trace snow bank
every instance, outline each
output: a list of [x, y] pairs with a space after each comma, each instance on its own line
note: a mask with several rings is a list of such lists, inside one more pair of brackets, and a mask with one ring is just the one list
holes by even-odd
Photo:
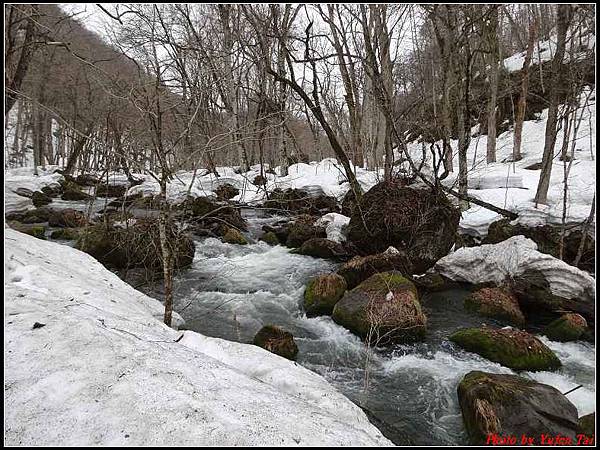
[[[333, 389], [323, 378], [293, 363], [256, 347], [209, 338], [190, 331], [179, 332], [164, 325], [157, 318], [162, 314], [162, 305], [130, 287], [88, 255], [68, 247], [36, 239], [5, 228], [5, 444], [20, 445], [390, 445], [389, 441], [370, 423], [359, 408]], [[37, 321], [45, 326], [32, 328]]]
[[529, 269], [541, 272], [548, 281], [553, 294], [566, 299], [578, 298], [585, 292], [595, 292], [595, 280], [589, 274], [549, 255], [537, 251], [537, 244], [524, 236], [515, 236], [497, 244], [489, 244], [468, 248], [464, 247], [438, 261], [435, 267], [438, 272], [452, 280], [473, 283], [484, 283], [489, 282], [500, 283], [508, 277], [514, 277]]
[[23, 212], [34, 208], [31, 199], [21, 196], [14, 192], [19, 188], [25, 188], [33, 191], [37, 191], [46, 186], [55, 187], [59, 185], [58, 181], [64, 178], [61, 174], [52, 172], [59, 166], [47, 166], [46, 170], [39, 169], [39, 176], [33, 176], [33, 168], [18, 168], [5, 170], [5, 179], [4, 183], [5, 191], [4, 197], [5, 201], [5, 214], [10, 213]]
[[316, 221], [314, 225], [316, 226], [325, 227], [327, 239], [340, 243], [346, 241], [346, 236], [344, 232], [345, 227], [349, 224], [350, 218], [341, 214], [335, 213], [328, 213]]

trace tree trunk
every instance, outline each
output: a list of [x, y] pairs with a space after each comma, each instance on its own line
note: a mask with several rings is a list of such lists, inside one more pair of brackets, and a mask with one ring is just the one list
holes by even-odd
[[497, 101], [499, 64], [501, 60], [497, 33], [498, 25], [498, 5], [491, 5], [492, 10], [490, 14], [490, 22], [487, 28], [488, 34], [488, 39], [490, 46], [490, 70], [489, 74], [490, 86], [490, 96], [488, 104], [487, 149], [487, 163], [491, 163], [496, 161], [496, 113]]
[[522, 69], [521, 70], [521, 87], [520, 94], [517, 105], [517, 110], [515, 119], [513, 153], [513, 162], [522, 159], [521, 148], [523, 124], [526, 110], [526, 102], [528, 90], [530, 68], [537, 32], [537, 21], [535, 17], [531, 21], [529, 28], [528, 46]]
[[562, 71], [562, 62], [565, 54], [566, 38], [567, 31], [572, 17], [572, 9], [571, 5], [565, 4], [559, 4], [557, 12], [557, 47], [552, 64], [552, 82], [550, 83], [549, 106], [548, 116], [545, 134], [544, 152], [543, 153], [541, 173], [535, 199], [536, 206], [539, 204], [547, 204], [547, 196], [550, 182], [557, 130], [559, 99], [559, 94], [562, 87], [563, 80]]

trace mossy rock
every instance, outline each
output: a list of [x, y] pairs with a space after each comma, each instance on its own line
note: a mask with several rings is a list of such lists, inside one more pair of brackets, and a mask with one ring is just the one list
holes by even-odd
[[423, 273], [449, 252], [454, 244], [461, 213], [441, 191], [424, 190], [403, 186], [401, 182], [381, 182], [373, 187], [361, 197], [358, 205], [353, 210], [347, 229], [349, 241], [353, 243], [361, 254], [366, 255], [382, 252], [391, 246], [404, 252], [410, 261], [413, 273]]
[[13, 221], [7, 223], [11, 228], [15, 230], [46, 241], [45, 231], [46, 233], [46, 227], [39, 225], [28, 225]]
[[308, 256], [327, 259], [335, 259], [347, 257], [348, 253], [343, 245], [325, 238], [313, 238], [304, 242], [298, 250], [295, 253]]
[[249, 243], [244, 236], [240, 231], [230, 227], [223, 237], [223, 241], [230, 244], [246, 245]]
[[412, 277], [412, 280], [419, 290], [426, 292], [437, 292], [442, 291], [447, 289], [451, 286], [452, 282], [438, 273], [427, 273], [422, 276], [418, 276]]
[[376, 273], [391, 271], [397, 271], [404, 274], [411, 274], [411, 264], [405, 254], [392, 248], [378, 254], [365, 256], [356, 256], [349, 261], [345, 263], [338, 269], [337, 273], [346, 279], [348, 289], [352, 289]]
[[544, 334], [551, 340], [561, 342], [566, 342], [579, 340], [584, 334], [587, 328], [587, 321], [581, 315], [574, 313], [567, 313], [549, 324], [544, 330]]
[[466, 309], [477, 313], [484, 316], [489, 317], [521, 327], [525, 325], [525, 318], [519, 306], [518, 300], [509, 290], [497, 287], [491, 287], [487, 288], [482, 288], [475, 291], [465, 298], [464, 304]]
[[36, 209], [25, 212], [20, 221], [25, 224], [38, 223], [48, 222], [49, 218], [53, 211], [52, 209], [46, 207], [36, 208]]
[[595, 413], [591, 413], [586, 415], [579, 418], [578, 423], [578, 428], [580, 433], [587, 436], [591, 436], [595, 434]]
[[60, 196], [62, 192], [62, 187], [59, 183], [58, 185], [49, 185], [45, 186], [40, 189], [44, 194], [52, 198]]
[[[87, 227], [82, 229], [75, 244], [76, 248], [89, 254], [108, 267], [120, 269], [137, 268], [159, 271], [163, 271], [162, 253], [158, 221], [154, 220], [139, 220], [128, 228], [118, 228], [108, 224], [101, 224]], [[173, 266], [177, 269], [185, 268], [192, 264], [195, 252], [195, 246], [193, 240], [176, 226], [173, 226], [167, 230], [167, 238], [174, 256]]]
[[236, 228], [243, 231], [247, 231], [247, 223], [241, 215], [239, 209], [224, 203], [214, 201], [206, 197], [199, 197], [195, 198], [188, 198], [178, 207], [199, 225], [207, 229], [211, 229], [216, 233], [223, 236], [229, 228]]
[[310, 281], [307, 286], [304, 295], [304, 307], [308, 317], [323, 315], [331, 315], [335, 305], [342, 297], [346, 289], [346, 283], [344, 278], [336, 274], [319, 275]]
[[298, 348], [295, 342], [292, 334], [274, 325], [266, 325], [256, 334], [253, 343], [258, 346], [267, 350], [270, 352], [291, 360], [295, 360], [298, 353]]
[[399, 273], [394, 271], [375, 274], [350, 291], [347, 291], [334, 307], [332, 317], [335, 322], [368, 341], [377, 344], [401, 343], [421, 340], [426, 333], [427, 319], [419, 303], [417, 291], [413, 283]]
[[86, 217], [83, 212], [68, 208], [69, 209], [61, 209], [53, 210], [49, 215], [48, 222], [50, 226], [55, 227], [81, 227], [85, 226], [88, 222]]
[[577, 425], [577, 408], [555, 388], [532, 380], [515, 375], [485, 373], [478, 371], [473, 371], [466, 374], [457, 387], [457, 392], [465, 427], [472, 444], [479, 445], [487, 444], [488, 436], [496, 434], [502, 436], [516, 436], [520, 444], [520, 437], [524, 435], [535, 438], [535, 444], [541, 444], [540, 439], [541, 435], [555, 436], [559, 435], [571, 438], [576, 443]]
[[61, 200], [74, 201], [88, 200], [92, 198], [89, 194], [83, 192], [77, 184], [72, 181], [61, 181], [62, 191]]
[[268, 244], [268, 245], [275, 246], [280, 244], [280, 242], [277, 236], [274, 232], [270, 231], [265, 233], [259, 238], [259, 240], [264, 242]]
[[42, 192], [38, 191], [34, 191], [31, 197], [32, 202], [35, 207], [38, 207], [50, 204], [52, 202], [52, 198]]
[[103, 184], [98, 184], [95, 191], [95, 195], [98, 197], [123, 197], [125, 194], [128, 188], [126, 185], [118, 184], [111, 184], [101, 183]]
[[50, 237], [51, 239], [66, 240], [76, 240], [79, 236], [80, 230], [76, 228], [60, 228], [62, 229], [55, 230], [51, 232]]
[[286, 242], [286, 246], [293, 248], [301, 247], [303, 243], [311, 239], [318, 238], [326, 238], [326, 233], [324, 228], [315, 226], [313, 224], [316, 219], [313, 217], [307, 216], [303, 216], [288, 226], [288, 234]]
[[451, 335], [449, 339], [464, 349], [478, 354], [485, 358], [515, 370], [539, 371], [556, 369], [561, 366], [561, 362], [551, 349], [534, 336], [527, 332], [508, 328], [502, 329], [495, 329], [487, 327], [462, 329]]

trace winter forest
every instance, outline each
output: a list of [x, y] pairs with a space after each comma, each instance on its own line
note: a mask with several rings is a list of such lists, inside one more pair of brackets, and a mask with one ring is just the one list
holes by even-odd
[[4, 444], [12, 446], [275, 446], [590, 445], [595, 443], [595, 229], [596, 225], [595, 4], [99, 4], [5, 4], [4, 165]]

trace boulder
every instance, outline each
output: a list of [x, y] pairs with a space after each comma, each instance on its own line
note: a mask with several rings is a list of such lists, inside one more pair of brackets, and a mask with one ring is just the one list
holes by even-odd
[[44, 240], [46, 239], [45, 234], [46, 230], [46, 226], [36, 225], [29, 225], [14, 221], [10, 221], [6, 224], [11, 228], [22, 233]]
[[270, 245], [273, 246], [281, 244], [277, 236], [274, 232], [270, 231], [265, 233], [258, 239], [261, 241], [265, 242]]
[[264, 203], [264, 207], [287, 211], [292, 211], [297, 213], [319, 215], [331, 212], [339, 212], [339, 207], [335, 198], [327, 196], [323, 193], [322, 189], [318, 192], [309, 192], [308, 187], [303, 189], [294, 189], [290, 188], [283, 190], [279, 188], [275, 189], [271, 192], [268, 200]]
[[[163, 270], [158, 221], [148, 219], [144, 220], [138, 219], [134, 224], [126, 228], [122, 228], [107, 224], [99, 224], [82, 229], [74, 247], [91, 255], [103, 264], [112, 268], [123, 269], [140, 267], [155, 271]], [[185, 233], [175, 226], [167, 230], [167, 238], [174, 253], [174, 268], [179, 269], [192, 265], [195, 252], [195, 246], [193, 240]]]
[[[560, 253], [561, 239], [562, 230], [560, 226], [544, 225], [543, 226], [531, 227], [518, 223], [514, 224], [508, 219], [502, 219], [490, 224], [487, 235], [482, 242], [485, 244], [496, 244], [514, 236], [521, 235], [533, 240], [537, 245], [539, 251], [553, 256], [558, 258]], [[572, 265], [577, 255], [583, 234], [579, 229], [566, 234], [563, 241], [563, 261]], [[593, 272], [595, 267], [595, 239], [591, 236], [587, 235], [584, 244], [583, 254], [577, 266], [582, 269], [588, 271]]]
[[338, 269], [337, 273], [343, 277], [347, 283], [348, 289], [352, 289], [373, 275], [380, 272], [397, 271], [406, 275], [411, 273], [411, 265], [405, 254], [393, 248], [388, 248], [385, 252], [373, 255], [363, 256], [356, 256], [349, 261], [345, 263]]
[[429, 272], [420, 276], [415, 276], [411, 277], [412, 282], [415, 284], [418, 289], [424, 292], [437, 292], [445, 290], [451, 288], [452, 282], [441, 275], [437, 273], [433, 272]]
[[267, 180], [264, 176], [258, 175], [256, 176], [255, 176], [252, 182], [255, 186], [264, 186], [267, 184]]
[[517, 298], [507, 289], [499, 287], [492, 287], [488, 288], [482, 288], [475, 291], [465, 298], [464, 304], [466, 309], [482, 315], [510, 323], [517, 326], [522, 327], [525, 323], [525, 318], [519, 306]]
[[52, 198], [40, 191], [36, 191], [32, 194], [31, 198], [33, 205], [36, 207], [44, 206], [49, 204], [52, 202]]
[[75, 177], [73, 181], [77, 184], [81, 186], [91, 187], [97, 185], [101, 182], [99, 178], [93, 175], [89, 174], [81, 174], [76, 177]]
[[52, 209], [44, 207], [36, 208], [37, 209], [30, 210], [23, 214], [19, 221], [26, 224], [35, 223], [39, 223], [48, 222], [50, 216], [53, 211]]
[[229, 228], [235, 228], [243, 231], [247, 231], [247, 224], [241, 215], [239, 209], [225, 203], [218, 202], [214, 201], [207, 197], [199, 197], [195, 198], [187, 198], [178, 208], [194, 222], [202, 228], [209, 229], [222, 237], [227, 232]]
[[344, 278], [336, 274], [321, 275], [311, 280], [308, 284], [304, 293], [304, 308], [308, 317], [323, 315], [331, 315], [335, 305], [342, 297], [346, 289], [346, 283]]
[[30, 189], [21, 187], [16, 189], [13, 192], [18, 195], [23, 197], [30, 198], [32, 197], [34, 193], [35, 192]]
[[587, 329], [587, 321], [581, 315], [574, 313], [566, 313], [546, 326], [543, 332], [550, 340], [562, 342], [576, 341], [582, 338]]
[[314, 225], [316, 218], [312, 216], [300, 216], [292, 223], [287, 226], [287, 232], [286, 246], [293, 248], [300, 247], [302, 244], [310, 239], [317, 238], [326, 238], [326, 230], [322, 227], [318, 227]]
[[239, 189], [228, 183], [223, 183], [216, 188], [214, 192], [219, 200], [228, 200], [238, 195], [239, 195]]
[[223, 237], [223, 241], [230, 244], [247, 245], [248, 242], [242, 233], [238, 230], [230, 227]]
[[578, 423], [578, 432], [587, 436], [591, 436], [595, 434], [595, 413], [590, 413], [579, 418]]
[[312, 238], [302, 244], [300, 248], [295, 251], [295, 253], [315, 257], [329, 259], [336, 259], [348, 257], [348, 253], [343, 245], [325, 238]]
[[80, 230], [76, 228], [60, 228], [62, 229], [55, 230], [51, 232], [50, 237], [51, 239], [68, 240], [76, 240], [79, 236]]
[[68, 208], [69, 209], [60, 209], [52, 210], [49, 216], [48, 221], [49, 225], [53, 227], [81, 227], [85, 226], [88, 222], [86, 217], [83, 212]]
[[83, 192], [79, 186], [75, 183], [71, 181], [65, 181], [67, 180], [61, 182], [62, 190], [61, 200], [75, 201], [88, 200], [92, 198], [89, 194]]
[[348, 229], [348, 238], [362, 254], [372, 254], [381, 252], [392, 246], [405, 253], [411, 262], [414, 273], [423, 273], [449, 252], [454, 244], [460, 216], [460, 210], [453, 206], [443, 193], [438, 193], [428, 190], [420, 190], [394, 183], [383, 182], [376, 185], [361, 197], [359, 205], [352, 214]]
[[514, 370], [536, 371], [556, 369], [562, 365], [554, 352], [534, 336], [527, 332], [510, 328], [495, 329], [488, 327], [468, 328], [460, 330], [451, 335], [449, 339], [465, 350], [476, 353], [494, 362], [501, 364]]
[[270, 352], [291, 360], [295, 360], [298, 352], [298, 348], [295, 342], [292, 334], [274, 325], [267, 325], [259, 330], [254, 339], [253, 343], [258, 346], [264, 348]]
[[399, 272], [392, 271], [375, 274], [347, 293], [335, 305], [332, 317], [334, 321], [375, 345], [393, 343], [410, 342], [421, 339], [425, 336], [427, 320], [421, 308], [415, 286]]
[[351, 217], [355, 210], [357, 205], [356, 196], [353, 190], [351, 188], [344, 196], [341, 203], [341, 214], [348, 217]]
[[53, 198], [58, 197], [61, 195], [62, 191], [62, 186], [59, 184], [51, 184], [53, 185], [48, 185], [41, 188], [41, 192], [42, 192], [48, 196]]
[[541, 435], [553, 438], [560, 436], [571, 439], [573, 444], [577, 443], [577, 408], [556, 388], [515, 375], [485, 373], [478, 371], [473, 371], [466, 374], [458, 385], [457, 392], [463, 418], [471, 443], [477, 445], [491, 445], [493, 437], [517, 437], [516, 445], [522, 444], [521, 437], [526, 436], [535, 439], [534, 444], [541, 445]]
[[125, 194], [128, 188], [126, 185], [120, 184], [111, 184], [101, 183], [103, 184], [98, 184], [95, 191], [95, 195], [98, 197], [123, 197]]

